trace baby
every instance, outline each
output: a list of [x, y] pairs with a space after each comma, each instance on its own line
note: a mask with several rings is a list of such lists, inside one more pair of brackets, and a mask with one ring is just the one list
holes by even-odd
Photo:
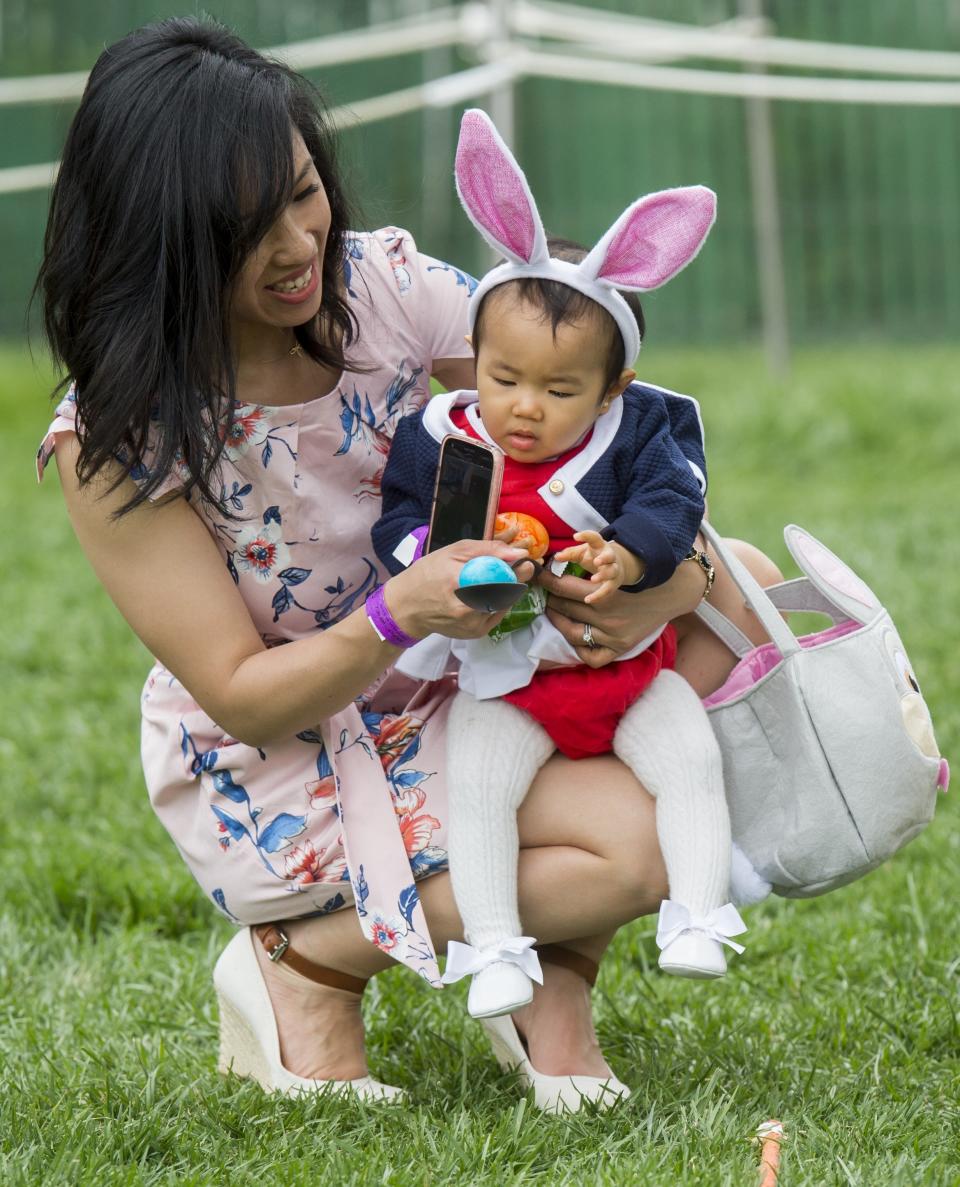
[[[467, 111], [461, 127], [456, 173], [461, 201], [483, 236], [508, 257], [482, 279], [470, 302], [471, 339], [477, 363], [477, 391], [445, 394], [399, 424], [383, 479], [383, 511], [372, 535], [381, 562], [394, 573], [416, 556], [429, 515], [440, 440], [450, 431], [494, 444], [506, 455], [500, 509], [529, 513], [546, 526], [555, 570], [575, 561], [592, 574], [591, 602], [618, 590], [646, 589], [666, 581], [686, 558], [699, 561], [711, 582], [712, 567], [693, 547], [704, 510], [702, 439], [696, 405], [686, 398], [632, 382], [643, 324], [638, 301], [617, 291], [655, 289], [694, 257], [713, 223], [716, 196], [701, 187], [652, 194], [631, 205], [591, 252], [546, 238], [526, 179], [484, 112]], [[722, 945], [743, 950], [729, 938], [745, 929], [728, 898], [731, 844], [720, 753], [705, 711], [691, 687], [672, 671], [677, 637], [669, 624], [603, 669], [589, 668], [543, 614], [526, 627], [482, 640], [426, 639], [402, 656], [399, 669], [426, 679], [441, 675], [453, 654], [461, 663], [448, 726], [451, 878], [468, 945], [450, 944], [445, 982], [473, 974], [467, 1007], [474, 1017], [491, 1018], [527, 1005], [541, 973], [531, 937], [522, 936], [517, 903], [517, 811], [538, 769], [556, 748], [574, 759], [613, 750], [657, 800], [657, 832], [670, 883], [658, 930], [661, 969], [686, 977], [719, 977], [727, 970]]]

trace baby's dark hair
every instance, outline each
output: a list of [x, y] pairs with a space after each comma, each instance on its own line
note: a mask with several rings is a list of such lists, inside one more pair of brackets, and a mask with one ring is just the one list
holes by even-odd
[[[607, 339], [604, 386], [604, 392], [617, 380], [624, 368], [623, 338], [615, 321], [609, 312], [592, 299], [562, 282], [538, 278], [519, 278], [495, 287], [484, 296], [476, 315], [472, 336], [474, 355], [478, 353], [481, 341], [484, 309], [492, 296], [510, 291], [522, 302], [540, 312], [545, 322], [549, 319], [554, 336], [561, 324], [575, 324], [591, 317], [599, 317], [605, 329]], [[581, 245], [568, 239], [550, 236], [546, 241], [550, 257], [579, 264], [590, 253]], [[639, 299], [635, 293], [620, 292], [636, 320], [642, 341], [645, 334], [645, 320]]]

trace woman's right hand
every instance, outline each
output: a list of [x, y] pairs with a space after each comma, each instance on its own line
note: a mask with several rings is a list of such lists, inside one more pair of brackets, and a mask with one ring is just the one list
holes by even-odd
[[[361, 606], [325, 629], [310, 631], [286, 645], [267, 648], [208, 528], [182, 496], [143, 504], [118, 519], [114, 513], [136, 493], [133, 483], [113, 462], [89, 484], [81, 487], [76, 472], [79, 445], [74, 434], [64, 432], [57, 439], [56, 458], [67, 507], [79, 541], [106, 590], [143, 643], [226, 734], [249, 745], [263, 747], [307, 729], [342, 710], [374, 682], [396, 658], [397, 650], [380, 640]], [[496, 541], [469, 541], [433, 553], [388, 582], [385, 595], [391, 612], [407, 633], [424, 636], [435, 630], [459, 637], [479, 637], [501, 617], [472, 612], [453, 595], [462, 564], [474, 556], [493, 554], [510, 563], [526, 556], [524, 551]], [[529, 562], [518, 566], [521, 580]]]
[[424, 555], [403, 572], [391, 578], [383, 587], [386, 604], [397, 624], [406, 632], [418, 639], [434, 632], [452, 638], [480, 638], [489, 632], [504, 616], [505, 612], [487, 614], [469, 609], [455, 594], [461, 569], [467, 561], [480, 556], [495, 556], [514, 567], [519, 581], [528, 581], [535, 570], [525, 550], [496, 540], [464, 540]]

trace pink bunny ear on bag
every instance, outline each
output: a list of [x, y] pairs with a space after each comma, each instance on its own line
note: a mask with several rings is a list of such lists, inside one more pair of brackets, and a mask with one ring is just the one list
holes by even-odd
[[547, 259], [546, 239], [539, 213], [523, 172], [486, 113], [478, 109], [467, 109], [462, 118], [456, 155], [455, 176], [458, 194], [468, 216], [488, 243], [515, 263], [523, 264]]
[[648, 291], [663, 285], [696, 257], [716, 217], [716, 194], [704, 186], [692, 186], [657, 192], [641, 198], [626, 210], [592, 250], [581, 266], [585, 273], [619, 288], [634, 291]]

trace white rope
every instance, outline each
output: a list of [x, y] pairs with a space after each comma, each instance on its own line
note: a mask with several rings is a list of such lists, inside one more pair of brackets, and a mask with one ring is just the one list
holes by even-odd
[[518, 71], [523, 75], [644, 89], [724, 96], [818, 102], [873, 104], [897, 106], [960, 106], [960, 82], [907, 82], [738, 73], [638, 64], [627, 56], [621, 57], [608, 49], [606, 57], [576, 57], [559, 53], [515, 50], [513, 56]]
[[261, 53], [268, 57], [279, 58], [298, 71], [421, 52], [431, 49], [459, 43], [464, 40], [463, 20], [458, 9], [448, 7], [406, 20], [380, 24], [376, 26], [263, 49]]
[[[437, 108], [449, 107], [489, 92], [496, 87], [515, 80], [516, 73], [511, 61], [501, 61], [466, 70], [413, 87], [331, 109], [329, 116], [335, 126], [344, 130], [430, 107]], [[38, 165], [0, 169], [0, 194], [48, 188], [54, 182], [60, 161]]]
[[769, 23], [741, 19], [707, 27], [609, 13], [570, 4], [516, 0], [510, 10], [511, 29], [517, 34], [593, 44], [623, 54], [636, 54], [643, 60], [658, 59], [695, 58], [793, 68], [903, 75], [913, 77], [960, 77], [960, 53], [871, 47], [764, 36]]
[[38, 75], [15, 78], [0, 79], [0, 106], [63, 101], [79, 98], [86, 84], [89, 72], [79, 72], [50, 75]]
[[52, 185], [59, 168], [59, 162], [27, 166], [11, 167], [0, 170], [0, 194], [14, 193], [47, 188]]
[[462, 71], [387, 95], [359, 101], [332, 109], [330, 113], [331, 119], [338, 127], [347, 128], [353, 125], [364, 125], [429, 107], [438, 108], [448, 107], [491, 91], [496, 87], [516, 80], [517, 74], [512, 58]]
[[[264, 48], [260, 52], [268, 57], [279, 58], [298, 71], [401, 55], [464, 42], [464, 21], [457, 9], [447, 8], [431, 12], [429, 20], [421, 17], [289, 44]], [[0, 106], [28, 103], [55, 102], [77, 99], [82, 95], [88, 76], [88, 71], [54, 75], [41, 75], [0, 80]]]
[[[577, 41], [578, 55], [515, 46], [498, 60], [405, 89], [332, 109], [332, 122], [345, 130], [420, 110], [452, 106], [527, 76], [685, 93], [812, 102], [882, 104], [898, 106], [960, 106], [960, 83], [827, 78], [717, 71], [658, 65], [654, 61], [691, 56], [727, 61], [921, 75], [960, 75], [960, 54], [837, 45], [757, 36], [758, 23], [738, 19], [709, 29], [606, 13], [573, 5], [515, 0], [509, 11], [512, 32]], [[398, 55], [453, 44], [477, 45], [487, 34], [489, 10], [482, 4], [467, 4], [462, 9], [444, 8], [422, 17], [262, 50], [300, 70]], [[87, 81], [87, 71], [0, 80], [0, 105], [62, 101], [79, 98]], [[0, 195], [49, 188], [60, 162], [0, 169]]]

